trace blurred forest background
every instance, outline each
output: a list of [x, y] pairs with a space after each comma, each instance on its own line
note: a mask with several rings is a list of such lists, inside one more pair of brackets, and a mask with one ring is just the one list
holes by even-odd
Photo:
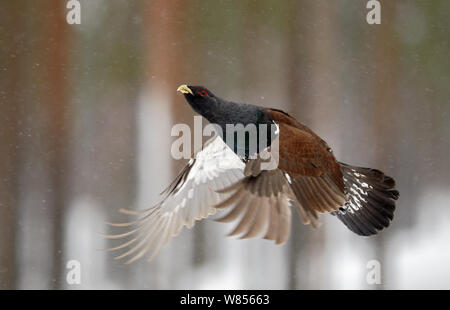
[[[354, 289], [450, 288], [450, 87], [450, 0], [421, 1], [409, 0], [381, 1], [381, 25], [367, 25], [366, 1], [343, 0], [171, 1], [81, 0], [81, 25], [69, 25], [66, 21], [66, 0], [1, 0], [0, 8], [0, 288], [37, 289], [126, 289], [130, 288], [171, 289]], [[182, 83], [207, 86], [222, 98], [287, 110], [329, 142], [339, 160], [357, 165], [379, 168], [395, 178], [401, 195], [392, 226], [377, 237], [360, 238], [331, 216], [322, 216], [323, 226], [317, 230], [302, 226], [297, 217], [293, 218], [293, 232], [288, 243], [280, 247], [259, 239], [237, 241], [224, 236], [232, 227], [207, 220], [197, 223], [192, 232], [186, 229], [149, 264], [142, 260], [126, 267], [113, 259], [110, 253], [99, 250], [109, 245], [98, 233], [108, 231], [104, 222], [119, 220], [118, 208], [143, 209], [158, 201], [158, 194], [185, 164], [170, 157], [171, 127], [180, 121], [192, 125], [194, 113], [175, 90]], [[367, 262], [374, 259], [381, 262], [382, 285], [371, 285], [366, 282]], [[66, 283], [67, 262], [73, 258], [81, 262], [81, 286]]]

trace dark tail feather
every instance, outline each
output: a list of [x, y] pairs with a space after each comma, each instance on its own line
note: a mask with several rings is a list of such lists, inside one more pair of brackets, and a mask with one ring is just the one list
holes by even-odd
[[381, 230], [388, 227], [394, 216], [395, 206], [395, 200], [399, 198], [399, 193], [395, 188], [395, 183], [394, 179], [375, 169], [351, 166], [340, 162], [344, 178], [344, 182], [349, 200], [344, 207], [340, 208], [339, 210], [331, 213], [338, 217], [350, 230], [359, 235], [368, 236], [376, 234]]

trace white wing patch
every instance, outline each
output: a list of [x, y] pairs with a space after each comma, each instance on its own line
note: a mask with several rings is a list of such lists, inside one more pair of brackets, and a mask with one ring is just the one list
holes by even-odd
[[119, 234], [103, 236], [112, 239], [130, 239], [118, 246], [107, 250], [116, 251], [120, 250], [125, 251], [114, 258], [117, 259], [127, 258], [126, 263], [130, 263], [149, 253], [149, 261], [157, 254], [161, 247], [167, 244], [170, 239], [179, 234], [184, 225], [191, 229], [196, 220], [201, 220], [216, 212], [214, 206], [221, 202], [228, 195], [215, 192], [237, 182], [244, 177], [243, 172], [245, 165], [239, 158], [223, 141], [220, 137], [215, 136], [205, 143], [203, 150], [195, 154], [195, 158], [190, 161], [164, 193], [164, 199], [154, 207], [140, 211], [134, 211], [122, 209], [118, 211], [126, 214], [139, 215], [139, 219], [131, 222], [121, 223], [107, 223], [112, 226], [129, 228], [127, 232]]

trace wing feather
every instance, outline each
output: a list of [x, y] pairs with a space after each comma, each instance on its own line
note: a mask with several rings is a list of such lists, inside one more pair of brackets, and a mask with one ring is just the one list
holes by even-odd
[[238, 224], [227, 236], [233, 236], [240, 235], [239, 239], [252, 238], [262, 234], [264, 239], [273, 240], [277, 244], [281, 244], [287, 241], [290, 230], [290, 216], [291, 218], [290, 203], [294, 196], [282, 171], [277, 169], [273, 170], [265, 170], [256, 175], [252, 169], [257, 169], [261, 165], [256, 165], [250, 162], [252, 168], [248, 168], [248, 172], [249, 176], [227, 188], [218, 191], [222, 193], [232, 193], [229, 197], [214, 207], [221, 209], [229, 208], [231, 210], [223, 217], [218, 219], [218, 221], [227, 222], [238, 220]]
[[126, 232], [114, 234], [104, 234], [107, 239], [131, 239], [129, 240], [122, 240], [122, 244], [109, 248], [110, 251], [125, 251], [114, 258], [118, 259], [129, 258], [125, 263], [131, 263], [148, 253], [151, 260], [169, 240], [180, 233], [183, 227], [191, 228], [195, 222], [213, 214], [217, 211], [213, 206], [227, 198], [231, 194], [215, 192], [217, 189], [227, 187], [237, 182], [244, 177], [243, 172], [245, 165], [239, 158], [223, 141], [220, 137], [215, 136], [206, 142], [202, 150], [197, 153], [181, 171], [170, 185], [162, 192], [163, 200], [154, 207], [139, 211], [120, 209], [121, 213], [140, 216], [138, 219], [121, 223], [107, 223], [111, 226], [128, 229]]

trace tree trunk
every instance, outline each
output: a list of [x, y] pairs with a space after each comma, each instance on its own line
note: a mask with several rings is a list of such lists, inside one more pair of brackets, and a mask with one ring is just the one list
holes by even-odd
[[0, 63], [4, 65], [6, 78], [0, 79], [0, 89], [2, 92], [0, 102], [0, 114], [1, 118], [0, 125], [0, 226], [0, 289], [16, 289], [16, 234], [18, 199], [18, 191], [19, 193], [17, 172], [20, 151], [18, 135], [19, 127], [19, 115], [21, 107], [21, 102], [19, 98], [20, 69], [19, 60], [22, 55], [19, 48], [14, 44], [16, 41], [12, 36], [19, 32], [23, 18], [19, 13], [19, 6], [17, 2], [6, 2], [0, 9], [0, 14], [3, 20], [3, 30], [1, 36], [1, 41], [11, 43], [3, 45], [0, 54]]
[[65, 266], [63, 262], [64, 212], [67, 202], [66, 196], [67, 162], [67, 123], [65, 113], [68, 105], [67, 86], [67, 57], [68, 51], [67, 47], [68, 25], [65, 19], [66, 14], [64, 1], [52, 0], [46, 4], [45, 10], [49, 12], [47, 22], [47, 27], [43, 35], [47, 38], [46, 43], [48, 50], [45, 61], [47, 66], [48, 78], [47, 83], [48, 91], [46, 101], [43, 105], [46, 111], [48, 120], [47, 124], [48, 150], [48, 165], [50, 168], [50, 183], [52, 197], [53, 235], [53, 256], [52, 287], [56, 289], [61, 287], [62, 273]]
[[[288, 98], [292, 110], [300, 121], [311, 127], [317, 133], [324, 136], [326, 141], [339, 141], [337, 131], [335, 127], [338, 114], [336, 100], [338, 89], [335, 84], [337, 67], [336, 42], [335, 42], [337, 27], [334, 14], [334, 4], [323, 1], [294, 1], [294, 8], [290, 9], [292, 15], [289, 30], [287, 52], [288, 81], [287, 86]], [[297, 213], [293, 213], [293, 227], [289, 261], [290, 277], [287, 287], [294, 289], [319, 288], [323, 286], [322, 280], [325, 276], [323, 273], [324, 269], [319, 267], [323, 264], [323, 253], [325, 246], [325, 227], [314, 230], [310, 227], [300, 226]], [[322, 215], [321, 221], [325, 220]]]
[[[374, 152], [376, 168], [384, 171], [389, 174], [395, 174], [390, 167], [394, 166], [389, 161], [389, 153], [395, 152], [395, 141], [396, 137], [392, 135], [395, 128], [397, 114], [395, 111], [397, 103], [396, 94], [398, 88], [396, 84], [398, 69], [397, 51], [398, 47], [395, 36], [395, 30], [391, 21], [395, 18], [396, 3], [390, 1], [386, 1], [381, 4], [382, 8], [381, 25], [373, 25], [373, 44], [374, 48], [372, 61], [376, 67], [372, 85], [373, 89], [372, 99], [372, 118], [371, 123], [375, 152]], [[379, 260], [381, 264], [381, 284], [375, 288], [383, 290], [388, 279], [386, 278], [387, 258], [385, 246], [385, 235], [381, 233], [374, 238], [376, 256]]]
[[[286, 54], [286, 62], [285, 66], [287, 69], [286, 75], [287, 97], [290, 111], [298, 116], [299, 111], [303, 111], [308, 110], [308, 101], [299, 90], [301, 77], [306, 69], [304, 65], [304, 59], [301, 54], [300, 43], [302, 31], [301, 27], [302, 13], [300, 6], [304, 3], [297, 1], [288, 1], [289, 16], [287, 26], [287, 35], [286, 40], [287, 44], [285, 48]], [[307, 250], [309, 234], [299, 219], [298, 213], [293, 206], [292, 219], [292, 227], [288, 253], [288, 270], [287, 289], [307, 288], [307, 280], [303, 277], [308, 269], [304, 259], [308, 257]]]
[[[189, 62], [189, 58], [185, 52], [183, 44], [184, 40], [186, 11], [190, 9], [183, 1], [167, 0], [156, 0], [146, 3], [147, 21], [145, 38], [146, 42], [146, 65], [147, 79], [146, 84], [148, 99], [152, 102], [141, 102], [140, 106], [148, 124], [140, 130], [141, 136], [147, 138], [139, 140], [141, 144], [151, 143], [150, 149], [154, 149], [145, 160], [149, 161], [144, 170], [140, 169], [139, 173], [151, 173], [151, 177], [140, 182], [141, 192], [145, 190], [147, 194], [141, 195], [141, 200], [155, 202], [161, 198], [157, 195], [171, 180], [179, 166], [172, 161], [169, 150], [170, 144], [167, 138], [170, 134], [171, 124], [180, 122], [185, 111], [178, 101], [176, 90], [180, 84], [187, 81], [183, 81], [183, 67]], [[178, 269], [167, 266], [179, 257], [170, 252], [161, 251], [154, 263], [145, 267], [145, 272], [153, 275], [150, 286], [156, 288], [173, 287]], [[151, 187], [146, 189], [142, 187]]]

